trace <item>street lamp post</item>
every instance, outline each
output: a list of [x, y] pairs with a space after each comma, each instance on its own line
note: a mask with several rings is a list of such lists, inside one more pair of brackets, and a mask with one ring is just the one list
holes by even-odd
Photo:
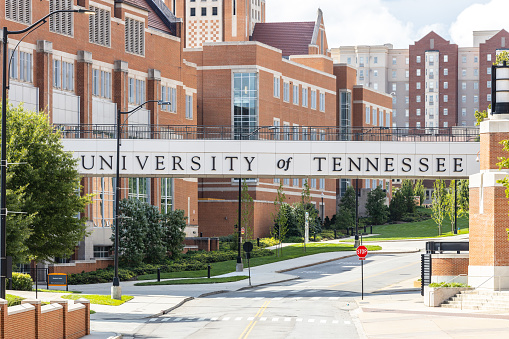
[[114, 299], [121, 300], [121, 291], [120, 282], [118, 274], [119, 258], [118, 256], [119, 252], [119, 226], [118, 222], [120, 189], [120, 159], [120, 143], [121, 139], [122, 115], [127, 115], [126, 120], [129, 116], [142, 108], [147, 103], [155, 102], [159, 105], [168, 105], [171, 103], [157, 100], [148, 100], [129, 111], [123, 112], [119, 109], [117, 109], [117, 113], [116, 134], [117, 138], [116, 157], [116, 171], [115, 194], [115, 231], [114, 254], [114, 272], [113, 285], [111, 288], [111, 298]]
[[322, 192], [321, 195], [321, 212], [322, 230], [324, 226], [325, 209], [324, 202], [324, 192]]
[[0, 298], [5, 299], [6, 295], [6, 278], [7, 274], [6, 255], [6, 218], [7, 214], [6, 201], [6, 170], [7, 166], [6, 141], [7, 127], [6, 129], [7, 120], [6, 116], [7, 96], [7, 77], [9, 72], [8, 61], [8, 39], [9, 35], [16, 35], [26, 33], [20, 40], [13, 51], [17, 48], [20, 42], [29, 34], [47, 22], [46, 19], [55, 14], [60, 13], [69, 13], [71, 12], [89, 14], [95, 14], [94, 10], [78, 9], [76, 10], [59, 10], [51, 12], [28, 27], [24, 29], [15, 31], [9, 31], [7, 27], [3, 27], [2, 36], [2, 52], [3, 56], [2, 75], [2, 93], [1, 148], [1, 158], [0, 165], [1, 169], [0, 196], [0, 235], [1, 239], [0, 250], [0, 260], [1, 264], [0, 275], [0, 282], [1, 286], [0, 293]]

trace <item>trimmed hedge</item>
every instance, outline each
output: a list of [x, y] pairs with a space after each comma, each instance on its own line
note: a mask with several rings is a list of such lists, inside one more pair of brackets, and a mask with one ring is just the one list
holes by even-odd
[[29, 274], [25, 274], [16, 272], [12, 272], [12, 286], [13, 290], [30, 291], [32, 291], [33, 282], [31, 277]]

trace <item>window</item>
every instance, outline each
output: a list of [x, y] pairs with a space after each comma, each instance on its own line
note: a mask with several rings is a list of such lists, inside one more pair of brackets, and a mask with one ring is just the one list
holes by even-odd
[[443, 97], [443, 101], [446, 102], [448, 102], [448, 95], [444, 95]]
[[274, 134], [275, 140], [279, 140], [280, 138], [280, 121], [278, 119], [274, 119], [273, 122], [274, 130]]
[[319, 99], [320, 111], [324, 112], [325, 110], [325, 93], [320, 93], [319, 95]]
[[297, 85], [293, 85], [293, 104], [298, 105], [299, 105], [299, 86]]
[[443, 73], [443, 75], [448, 75], [448, 69], [446, 68], [444, 68]]
[[304, 107], [308, 107], [308, 89], [306, 88], [302, 88], [302, 106]]
[[478, 96], [476, 95], [474, 95], [474, 103], [477, 103], [478, 101]]
[[56, 88], [60, 89], [62, 85], [61, 82], [61, 61], [59, 60], [53, 60], [53, 86]]
[[487, 61], [491, 61], [492, 59], [492, 58], [491, 54], [487, 54]]
[[395, 118], [397, 115], [396, 109], [394, 109], [392, 113], [393, 118]]
[[316, 90], [311, 90], [311, 109], [316, 109]]
[[444, 128], [447, 128], [448, 126], [448, 122], [444, 122], [443, 125]]
[[473, 86], [474, 88], [474, 90], [478, 90], [479, 84], [478, 82], [474, 82]]
[[216, 7], [212, 7], [212, 14], [213, 16], [217, 16], [218, 10], [218, 8]]
[[110, 255], [110, 251], [112, 248], [112, 246], [95, 246], [93, 247], [94, 253], [94, 258], [108, 258], [112, 255]]
[[392, 64], [395, 65], [396, 65], [397, 62], [396, 57], [393, 57], [392, 60]]
[[396, 91], [397, 86], [396, 83], [393, 83], [392, 86], [392, 91]]
[[377, 108], [373, 108], [372, 111], [372, 117], [373, 119], [372, 124], [376, 126], [377, 124]]
[[467, 89], [467, 85], [466, 82], [462, 82], [462, 90], [466, 90]]
[[416, 122], [416, 128], [420, 128], [421, 126], [421, 122]]
[[395, 105], [397, 102], [397, 98], [398, 97], [394, 96], [393, 95], [392, 100], [393, 105]]
[[375, 69], [373, 73], [376, 78], [378, 75], [378, 71], [376, 70]]
[[462, 116], [466, 116], [466, 108], [462, 108]]
[[358, 66], [363, 67], [364, 65], [364, 57], [360, 57], [360, 64], [359, 62], [360, 65]]
[[161, 183], [161, 211], [162, 213], [166, 213], [172, 211], [173, 203], [173, 179], [171, 178], [162, 178], [160, 179]]
[[408, 104], [409, 104], [409, 96], [405, 96], [405, 103]]
[[421, 69], [417, 69], [416, 71], [416, 75], [419, 76], [421, 76]]
[[62, 89], [72, 91], [74, 90], [74, 63], [62, 62]]
[[190, 16], [194, 17], [195, 15], [196, 17], [196, 11], [195, 13], [196, 9], [194, 8], [190, 8]]
[[300, 186], [299, 185], [299, 180], [298, 178], [294, 178], [293, 181], [292, 185], [296, 187]]
[[360, 70], [359, 73], [359, 79], [362, 80], [364, 79], [364, 70]]
[[150, 182], [150, 178], [129, 178], [129, 185], [128, 198], [140, 200], [145, 202], [149, 202], [149, 194]]
[[143, 80], [138, 80], [133, 78], [129, 78], [128, 83], [128, 100], [130, 104], [137, 104], [137, 105], [141, 104], [145, 102], [145, 81]]
[[374, 90], [378, 90], [378, 83], [374, 83], [373, 86]]
[[444, 59], [443, 57], [444, 61], [444, 62], [448, 62], [448, 55], [444, 55]]
[[[324, 190], [325, 188], [325, 180], [324, 178], [320, 178], [319, 181], [319, 188], [320, 190]], [[323, 212], [322, 213], [323, 215]]]
[[487, 94], [487, 101], [491, 102], [491, 94]]
[[365, 182], [365, 184], [366, 188], [370, 188], [371, 179], [370, 181], [370, 179], [366, 179]]
[[416, 109], [416, 115], [419, 116], [421, 115], [421, 109]]
[[448, 115], [448, 108], [444, 108], [443, 111], [443, 115], [446, 116]]
[[466, 95], [462, 95], [462, 102], [465, 103], [466, 103]]
[[416, 102], [419, 102], [417, 103], [421, 102], [421, 97], [422, 96], [418, 95], [416, 97]]
[[475, 68], [474, 71], [474, 76], [478, 76], [479, 74], [477, 73], [479, 73], [477, 68]]
[[487, 70], [487, 74], [490, 75], [491, 73], [491, 67], [488, 67]]
[[288, 178], [284, 178], [283, 181], [283, 185], [288, 186], [290, 185], [290, 179]]
[[278, 184], [279, 186], [280, 182], [280, 179], [278, 178], [274, 178], [273, 181], [274, 184]]
[[111, 99], [111, 72], [101, 71], [97, 69], [92, 69], [92, 83], [93, 95], [96, 96]]
[[371, 110], [369, 106], [365, 108], [365, 120], [366, 124], [369, 124], [370, 122], [370, 118]]
[[186, 95], [186, 119], [193, 119], [193, 96], [191, 95]]
[[280, 98], [280, 78], [278, 77], [274, 77], [273, 82], [273, 93], [274, 97], [279, 98]]
[[[73, 32], [73, 28], [72, 19], [73, 18], [72, 13], [58, 13], [49, 17], [49, 28], [51, 32], [53, 32], [65, 35], [72, 36]], [[50, 0], [49, 5], [49, 12], [60, 10], [73, 10], [73, 1], [69, 0]]]
[[310, 178], [310, 188], [316, 189], [317, 185], [316, 186], [317, 181], [316, 183], [316, 178], [312, 178], [311, 180]]
[[474, 56], [474, 63], [478, 63], [478, 56]]
[[406, 70], [405, 73], [405, 77], [408, 78], [409, 78], [409, 70]]
[[164, 86], [162, 86], [162, 92], [161, 90], [162, 96], [161, 100], [170, 102], [170, 104], [168, 105], [162, 105], [161, 108], [163, 110], [172, 112], [176, 112], [177, 105], [176, 92], [176, 88]]
[[105, 46], [110, 46], [110, 22], [111, 24], [110, 15], [110, 11], [109, 11], [92, 6], [90, 6], [90, 10], [94, 11], [97, 14], [89, 16], [89, 42]]
[[405, 83], [405, 90], [408, 91], [409, 91], [409, 83]]
[[352, 61], [351, 57], [348, 57], [347, 60], [347, 64], [349, 64], [350, 65]]
[[378, 62], [378, 57], [375, 56], [374, 59], [374, 64], [377, 64]]
[[491, 81], [487, 81], [487, 88], [491, 88]]
[[396, 70], [393, 70], [392, 73], [392, 78], [396, 78]]
[[298, 125], [294, 125], [293, 128], [293, 140], [299, 140], [299, 127]]
[[283, 140], [290, 140], [291, 133], [290, 130], [290, 126], [288, 122], [284, 122], [283, 125]]
[[409, 109], [405, 109], [405, 116], [408, 117], [409, 117]]
[[31, 0], [10, 0], [5, 2], [5, 15], [7, 19], [15, 21], [26, 24], [31, 24]]
[[[234, 92], [233, 99], [233, 124], [236, 131], [235, 135], [240, 136], [240, 132], [247, 133], [254, 131], [254, 126], [258, 126], [258, 73], [255, 72], [251, 73], [234, 73], [234, 84], [233, 88]], [[289, 88], [289, 83], [286, 83], [288, 90]]]
[[390, 127], [390, 113], [388, 112], [386, 112], [386, 127]]
[[443, 84], [443, 88], [446, 89], [448, 89], [448, 82], [444, 82]]
[[201, 10], [201, 16], [206, 16], [207, 14], [207, 9], [206, 7], [202, 7]]
[[467, 61], [467, 57], [466, 56], [462, 56], [462, 63], [466, 63]]
[[409, 63], [409, 57], [406, 57], [405, 60], [405, 64], [408, 65]]
[[462, 76], [465, 77], [466, 77], [467, 74], [466, 69], [462, 69]]
[[284, 82], [283, 85], [283, 101], [288, 102], [289, 102], [290, 98], [290, 92], [289, 94], [290, 88], [290, 84], [288, 82]]
[[143, 22], [126, 17], [125, 22], [125, 48], [126, 52], [140, 55], [144, 55], [144, 24]]
[[418, 82], [416, 84], [416, 89], [421, 89], [421, 84], [422, 83]]
[[416, 62], [419, 63], [421, 62], [421, 56], [417, 55], [419, 56], [416, 56]]
[[383, 110], [381, 109], [379, 109], [379, 126], [383, 126], [384, 125], [383, 122], [383, 116], [384, 118]]

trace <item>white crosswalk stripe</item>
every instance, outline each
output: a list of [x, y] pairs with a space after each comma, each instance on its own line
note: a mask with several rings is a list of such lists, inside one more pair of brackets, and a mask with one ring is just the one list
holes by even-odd
[[209, 320], [214, 321], [218, 320], [218, 317], [214, 317]]
[[326, 320], [320, 320], [321, 325], [322, 324], [324, 324], [328, 321]]
[[262, 317], [261, 316], [260, 321], [266, 321], [267, 319], [267, 317]]
[[272, 318], [272, 321], [275, 322], [279, 321], [279, 318]]
[[165, 318], [161, 320], [163, 321], [161, 322], [166, 322], [170, 321], [170, 318]]
[[204, 321], [206, 319], [204, 318], [199, 318], [198, 321]]
[[254, 317], [248, 317], [247, 320], [250, 321], [254, 320]]
[[178, 322], [179, 322], [183, 319], [181, 318], [177, 318], [173, 321]]
[[152, 318], [148, 321], [151, 322], [153, 322], [159, 320], [156, 318]]
[[340, 322], [337, 320], [333, 320], [332, 322], [333, 324], [337, 324]]
[[290, 322], [291, 320], [291, 318], [285, 318], [284, 322], [285, 321], [286, 322]]
[[227, 321], [230, 320], [230, 317], [226, 317], [222, 318], [223, 321]]
[[315, 319], [308, 319], [309, 324], [310, 323], [314, 323], [315, 321]]
[[296, 322], [301, 322], [304, 320], [302, 318], [298, 318], [297, 317]]
[[345, 324], [351, 324], [351, 322], [349, 321], [344, 321]]
[[235, 321], [239, 321], [242, 320], [242, 317], [237, 317], [236, 316]]

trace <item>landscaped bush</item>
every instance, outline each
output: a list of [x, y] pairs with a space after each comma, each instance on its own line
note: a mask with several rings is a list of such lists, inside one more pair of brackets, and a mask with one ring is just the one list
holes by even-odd
[[33, 282], [31, 276], [28, 274], [13, 272], [12, 275], [12, 286], [13, 290], [32, 291]]
[[8, 303], [8, 307], [19, 305], [21, 304], [21, 301], [26, 299], [18, 296], [7, 294], [6, 297], [6, 299]]
[[303, 237], [295, 236], [290, 236], [285, 239], [285, 242], [290, 243], [300, 243], [304, 242], [304, 238]]
[[263, 248], [277, 245], [279, 242], [278, 240], [272, 237], [270, 238], [261, 238], [260, 241], [260, 247]]
[[454, 282], [450, 283], [440, 282], [442, 283], [433, 283], [429, 284], [429, 287], [470, 287], [466, 284], [462, 283], [458, 283]]
[[334, 231], [332, 230], [323, 230], [320, 235], [323, 241], [324, 240], [333, 240], [334, 238]]

